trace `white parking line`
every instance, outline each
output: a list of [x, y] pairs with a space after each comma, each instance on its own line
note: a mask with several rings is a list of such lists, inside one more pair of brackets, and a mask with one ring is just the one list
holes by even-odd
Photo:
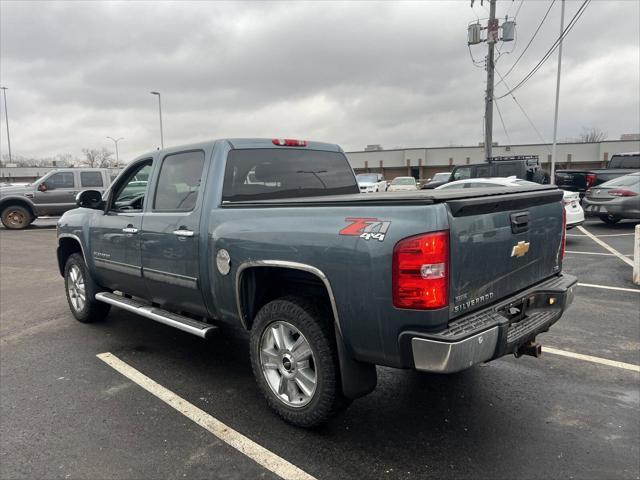
[[[609, 237], [628, 236], [632, 236], [635, 234], [633, 233], [621, 233], [619, 234], [607, 234], [597, 235], [597, 237]], [[567, 232], [566, 236], [581, 237], [587, 236], [588, 235], [576, 234], [568, 234]]]
[[640, 293], [640, 289], [627, 288], [621, 287], [606, 286], [602, 285], [583, 283], [577, 283], [578, 286], [585, 287], [596, 288], [612, 290], [625, 291], [629, 292]]
[[[615, 256], [615, 255], [611, 253], [593, 252], [576, 251], [572, 251], [566, 250], [565, 253], [574, 254], [596, 255], [603, 256]], [[632, 257], [634, 255], [628, 254], [624, 256]]]
[[551, 347], [543, 346], [542, 351], [556, 355], [563, 356], [608, 366], [632, 371], [640, 373], [640, 366], [638, 365], [601, 358], [558, 349]]
[[633, 268], [633, 261], [629, 259], [603, 241], [601, 240], [581, 226], [576, 227], [594, 241], [615, 255], [626, 263]]
[[97, 357], [120, 373], [211, 433], [221, 440], [242, 453], [275, 474], [286, 480], [315, 480], [315, 478], [287, 461], [241, 434], [154, 381], [109, 352], [97, 354]]

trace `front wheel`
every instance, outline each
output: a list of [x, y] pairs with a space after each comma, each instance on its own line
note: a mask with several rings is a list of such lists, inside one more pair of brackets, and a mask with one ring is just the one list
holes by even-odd
[[24, 229], [35, 219], [28, 209], [19, 205], [10, 205], [2, 210], [0, 217], [2, 224], [8, 229]]
[[600, 216], [600, 220], [609, 225], [613, 225], [617, 223], [621, 220], [621, 217], [615, 216], [617, 215], [615, 215], [609, 214]]
[[259, 387], [270, 406], [286, 421], [299, 427], [313, 427], [326, 422], [347, 406], [349, 402], [342, 393], [338, 358], [332, 324], [327, 315], [313, 303], [302, 298], [289, 296], [267, 303], [257, 314], [251, 332], [250, 350], [253, 372]]
[[66, 294], [69, 306], [72, 313], [77, 320], [84, 323], [88, 323], [102, 320], [106, 317], [110, 309], [110, 305], [99, 301], [95, 300], [95, 295], [98, 291], [97, 286], [88, 273], [84, 259], [80, 254], [74, 253], [67, 259], [64, 272]]

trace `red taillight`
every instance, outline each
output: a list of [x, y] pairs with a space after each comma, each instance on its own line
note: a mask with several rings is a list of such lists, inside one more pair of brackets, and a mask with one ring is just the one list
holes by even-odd
[[564, 259], [565, 255], [566, 247], [566, 211], [563, 207], [563, 229], [562, 234], [561, 259]]
[[281, 146], [303, 146], [301, 147], [307, 146], [307, 142], [305, 140], [287, 139], [273, 139], [272, 142], [274, 145]]
[[587, 173], [589, 174], [586, 174], [586, 184], [587, 188], [594, 186], [596, 179], [596, 174], [591, 173]]
[[608, 193], [613, 196], [626, 197], [630, 197], [639, 195], [637, 193], [630, 190], [622, 189], [616, 189], [614, 190], [610, 190]]
[[393, 272], [392, 277], [394, 306], [398, 308], [415, 309], [436, 309], [446, 307], [448, 302], [449, 238], [448, 230], [410, 237], [402, 240], [395, 245], [393, 253]]

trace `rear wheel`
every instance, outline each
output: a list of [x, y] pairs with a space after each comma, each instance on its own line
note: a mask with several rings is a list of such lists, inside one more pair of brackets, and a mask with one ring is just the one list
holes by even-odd
[[72, 313], [77, 320], [84, 323], [99, 321], [105, 318], [110, 309], [110, 305], [99, 301], [95, 300], [95, 295], [99, 290], [97, 286], [88, 273], [84, 259], [79, 253], [73, 253], [67, 260], [64, 273], [66, 294], [69, 306]]
[[27, 208], [19, 205], [9, 205], [2, 210], [0, 216], [2, 224], [8, 229], [24, 229], [34, 220], [33, 216]]
[[262, 393], [271, 407], [287, 422], [303, 427], [312, 427], [324, 423], [350, 404], [342, 393], [337, 351], [330, 320], [325, 313], [313, 303], [302, 298], [290, 296], [269, 302], [257, 314], [251, 332], [251, 362], [255, 378]]
[[609, 214], [605, 215], [600, 216], [600, 220], [609, 225], [613, 225], [617, 223], [621, 220], [621, 217], [615, 215]]

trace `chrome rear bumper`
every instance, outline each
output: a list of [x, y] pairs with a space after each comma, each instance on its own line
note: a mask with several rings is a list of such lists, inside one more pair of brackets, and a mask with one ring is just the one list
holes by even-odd
[[[536, 335], [549, 329], [560, 317], [573, 300], [577, 279], [569, 275], [563, 275], [548, 280], [504, 300], [493, 306], [457, 319], [450, 323], [449, 328], [440, 332], [428, 334], [421, 334], [414, 332], [404, 332], [401, 337], [410, 336], [414, 369], [436, 373], [453, 373], [516, 351], [521, 346], [534, 339]], [[507, 318], [505, 311], [516, 305], [522, 308], [524, 314], [517, 318]]]

